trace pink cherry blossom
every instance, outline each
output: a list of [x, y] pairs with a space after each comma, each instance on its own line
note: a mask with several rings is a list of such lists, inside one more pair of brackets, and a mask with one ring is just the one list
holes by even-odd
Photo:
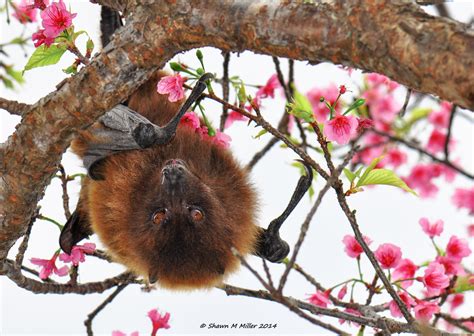
[[347, 293], [347, 285], [344, 285], [339, 291], [337, 295], [337, 298], [340, 300], [342, 300], [345, 296]]
[[278, 77], [276, 73], [269, 78], [264, 86], [260, 87], [255, 96], [255, 99], [258, 105], [260, 105], [260, 99], [265, 98], [269, 97], [274, 98], [275, 90], [281, 86]]
[[398, 103], [392, 95], [387, 94], [367, 104], [370, 108], [371, 116], [372, 114], [373, 119], [377, 121], [381, 121], [387, 123], [392, 123], [392, 122], [401, 108], [400, 104]]
[[248, 119], [247, 117], [235, 111], [231, 111], [228, 115], [226, 120], [224, 128], [226, 129], [230, 127], [235, 121], [247, 121]]
[[450, 281], [448, 276], [446, 275], [444, 266], [439, 263], [435, 262], [431, 262], [425, 271], [424, 275], [422, 279], [423, 282], [430, 295], [438, 295], [444, 288], [448, 287]]
[[471, 250], [468, 245], [467, 241], [465, 239], [461, 239], [456, 236], [452, 236], [449, 241], [446, 248], [446, 254], [449, 258], [453, 260], [460, 261], [465, 257], [469, 256], [471, 254]]
[[427, 322], [432, 318], [433, 314], [437, 313], [441, 310], [436, 302], [419, 301], [414, 308], [415, 316], [418, 320], [421, 320]]
[[[346, 235], [342, 240], [345, 246], [345, 251], [348, 256], [352, 258], [359, 258], [361, 253], [364, 252], [362, 248], [355, 238], [355, 237], [350, 235]], [[371, 239], [365, 236], [363, 238], [367, 245], [371, 245], [372, 241]]]
[[[400, 298], [405, 304], [409, 311], [411, 310], [411, 307], [415, 305], [415, 300], [408, 295], [407, 293], [403, 291], [404, 292], [398, 292], [398, 294]], [[397, 304], [393, 299], [389, 304], [389, 309], [392, 316], [398, 318], [403, 316]]]
[[161, 329], [168, 329], [170, 328], [169, 324], [170, 314], [168, 313], [162, 316], [157, 310], [158, 309], [153, 309], [148, 312], [148, 317], [150, 318], [153, 325], [153, 329], [151, 335], [155, 336], [158, 330]]
[[192, 129], [197, 130], [200, 126], [200, 120], [196, 113], [192, 111], [188, 112], [186, 112], [183, 116], [180, 121], [180, 124], [185, 125], [192, 128]]
[[467, 228], [469, 238], [470, 237], [474, 237], [474, 224], [469, 224]]
[[[113, 331], [112, 334], [112, 336], [127, 336], [127, 334], [120, 331]], [[139, 336], [139, 332], [137, 331], [130, 333], [130, 336]]]
[[64, 276], [68, 274], [69, 270], [68, 266], [64, 266], [58, 269], [55, 263], [59, 253], [55, 253], [51, 259], [31, 258], [30, 260], [32, 264], [39, 266], [41, 266], [41, 269], [39, 275], [40, 279], [47, 279], [53, 272], [57, 275], [60, 276]]
[[75, 13], [73, 14], [68, 11], [67, 10], [63, 0], [60, 0], [59, 3], [52, 3], [41, 12], [42, 23], [44, 28], [44, 35], [48, 37], [53, 38], [57, 37], [61, 32], [68, 28], [72, 25], [72, 19], [78, 15]]
[[327, 308], [327, 307], [330, 302], [329, 297], [329, 293], [320, 291], [318, 290], [316, 293], [311, 295], [308, 299], [309, 302], [314, 305], [317, 306], [325, 308]]
[[439, 173], [438, 177], [443, 175], [445, 180], [448, 182], [453, 182], [457, 174], [457, 172], [451, 168], [444, 164], [432, 163], [431, 166], [433, 170], [436, 170], [436, 175]]
[[183, 85], [187, 78], [181, 77], [179, 73], [175, 75], [165, 76], [161, 78], [157, 85], [157, 92], [161, 94], [169, 94], [168, 100], [171, 102], [176, 102], [184, 98], [184, 92]]
[[396, 267], [399, 263], [401, 259], [402, 254], [401, 249], [397, 246], [390, 243], [386, 243], [379, 246], [375, 252], [375, 256], [379, 262], [382, 268], [388, 269]]
[[[330, 84], [329, 86], [322, 88], [317, 87], [310, 90], [306, 95], [312, 106], [315, 118], [318, 123], [324, 123], [328, 118], [329, 110], [325, 103], [320, 101], [320, 97], [324, 97], [327, 102], [331, 105], [335, 103], [337, 98], [339, 95], [339, 91], [338, 87], [334, 84]], [[334, 108], [336, 113], [340, 113], [341, 109], [341, 105], [338, 100], [338, 102]]]
[[387, 77], [383, 75], [376, 73], [371, 73], [366, 75], [367, 82], [372, 86], [376, 86], [385, 85], [390, 92], [395, 89], [400, 85], [396, 82], [391, 80]]
[[[417, 267], [411, 260], [407, 258], [408, 259], [402, 259], [394, 270], [392, 278], [395, 281], [414, 278], [415, 274], [418, 269], [418, 265]], [[407, 288], [413, 284], [413, 280], [407, 280], [405, 281], [401, 281], [400, 284], [403, 288]]]
[[14, 13], [11, 15], [16, 18], [19, 22], [24, 24], [30, 22], [36, 22], [37, 12], [35, 8], [30, 5], [28, 5], [28, 1], [26, 0], [21, 0], [21, 2], [19, 3], [13, 3]]
[[452, 104], [448, 102], [444, 101], [443, 101], [440, 106], [439, 110], [432, 111], [429, 115], [428, 118], [429, 122], [430, 122], [436, 127], [442, 128], [446, 128], [448, 125], [452, 107]]
[[[343, 310], [345, 311], [343, 312], [357, 316], [364, 316], [358, 310], [351, 308], [347, 308]], [[345, 324], [343, 323], [348, 322], [349, 325], [352, 324], [356, 325], [354, 326], [359, 326], [359, 324], [357, 323], [342, 319], [339, 319], [339, 323], [341, 324]]]
[[44, 44], [49, 47], [53, 42], [54, 42], [55, 38], [48, 37], [44, 35], [44, 29], [40, 29], [42, 30], [39, 30], [35, 33], [32, 34], [32, 39], [35, 47], [39, 47], [40, 45]]
[[396, 168], [403, 164], [407, 161], [407, 154], [403, 152], [397, 148], [391, 148], [387, 153], [385, 157], [386, 162]]
[[463, 268], [460, 263], [460, 260], [456, 260], [446, 256], [437, 256], [435, 260], [437, 262], [444, 266], [446, 274], [451, 275], [460, 275], [464, 274], [464, 272]]
[[44, 10], [49, 4], [49, 0], [34, 0], [34, 3], [32, 5], [28, 5], [32, 8], [36, 8], [42, 10]]
[[464, 294], [460, 293], [456, 293], [458, 294], [450, 295], [448, 299], [448, 303], [450, 304], [450, 310], [452, 311], [454, 310], [463, 304], [465, 300]]
[[72, 248], [71, 253], [70, 255], [65, 253], [61, 253], [59, 256], [60, 260], [66, 263], [72, 262], [73, 266], [78, 266], [80, 262], [84, 262], [85, 260], [85, 254], [90, 254], [94, 252], [96, 247], [97, 246], [93, 243], [86, 243], [83, 245], [77, 245]]
[[323, 130], [324, 134], [328, 140], [337, 142], [338, 144], [343, 145], [347, 144], [357, 133], [358, 122], [356, 117], [352, 116], [347, 116], [337, 115], [331, 120], [327, 120], [324, 124], [324, 128]]
[[230, 146], [230, 142], [232, 139], [230, 136], [218, 130], [216, 130], [216, 133], [214, 137], [212, 137], [212, 139], [213, 143], [223, 148], [229, 148]]
[[418, 164], [413, 167], [409, 176], [404, 179], [408, 186], [416, 190], [417, 190], [422, 198], [426, 198], [433, 197], [438, 191], [438, 187], [431, 181], [436, 177], [436, 171], [433, 170], [431, 165], [427, 164]]
[[457, 188], [452, 198], [453, 204], [459, 208], [464, 208], [468, 209], [470, 214], [473, 215], [474, 213], [474, 187], [470, 188]]
[[357, 118], [358, 122], [357, 131], [358, 134], [362, 133], [365, 129], [369, 129], [373, 128], [374, 124], [374, 121], [368, 118]]
[[443, 220], [437, 220], [437, 221], [430, 224], [427, 218], [424, 217], [420, 218], [419, 223], [421, 226], [424, 232], [431, 238], [435, 236], [440, 236], [440, 235], [443, 231], [443, 224], [444, 224]]
[[[428, 151], [432, 153], [436, 153], [444, 151], [445, 145], [447, 138], [447, 134], [437, 129], [434, 129], [430, 136], [426, 147]], [[450, 140], [450, 149], [454, 143]]]

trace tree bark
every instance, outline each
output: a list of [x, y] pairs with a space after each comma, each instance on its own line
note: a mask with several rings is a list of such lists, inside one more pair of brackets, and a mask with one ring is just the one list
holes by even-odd
[[8, 271], [1, 266], [10, 248], [23, 233], [58, 165], [76, 131], [89, 125], [105, 112], [124, 100], [158, 68], [179, 52], [198, 47], [211, 46], [227, 51], [237, 52], [246, 50], [316, 63], [327, 61], [381, 73], [420, 92], [430, 92], [464, 107], [474, 109], [474, 33], [460, 23], [428, 15], [410, 1], [330, 1], [314, 4], [285, 1], [242, 0], [238, 1], [209, 1], [201, 0], [153, 1], [123, 0], [119, 1], [100, 0], [96, 1], [130, 13], [126, 26], [119, 30], [109, 45], [75, 76], [64, 81], [56, 91], [41, 99], [26, 113], [16, 131], [0, 149], [1, 172], [0, 187], [0, 273]]

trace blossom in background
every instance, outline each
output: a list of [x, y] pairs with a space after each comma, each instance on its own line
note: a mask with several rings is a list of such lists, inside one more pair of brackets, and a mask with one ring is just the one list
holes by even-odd
[[[127, 336], [127, 334], [120, 331], [113, 331], [112, 334], [112, 336]], [[139, 332], [137, 331], [130, 333], [130, 336], [139, 336]]]
[[366, 103], [369, 105], [372, 118], [376, 121], [380, 121], [388, 124], [392, 123], [401, 108], [400, 104], [398, 103], [392, 95], [385, 94], [378, 99], [374, 100], [370, 103]]
[[436, 262], [431, 262], [425, 270], [424, 276], [422, 277], [422, 281], [424, 284], [430, 295], [438, 295], [444, 288], [448, 287], [450, 281], [448, 276], [446, 275], [444, 266]]
[[49, 0], [34, 0], [32, 5], [28, 5], [32, 8], [36, 8], [42, 10], [46, 9], [46, 8], [49, 4]]
[[357, 134], [358, 134], [362, 133], [365, 129], [369, 129], [373, 128], [374, 124], [373, 120], [372, 120], [368, 118], [357, 118], [358, 123], [357, 130]]
[[67, 10], [63, 0], [60, 0], [59, 3], [52, 3], [41, 12], [42, 23], [44, 28], [44, 35], [48, 37], [54, 38], [58, 36], [59, 34], [72, 25], [72, 19], [78, 15], [75, 13], [71, 13]]
[[77, 245], [72, 248], [71, 253], [70, 255], [65, 253], [61, 253], [59, 256], [60, 260], [66, 263], [72, 262], [73, 266], [78, 266], [80, 262], [84, 262], [85, 260], [85, 254], [90, 254], [94, 252], [97, 246], [93, 243], [86, 243], [83, 245]]
[[160, 314], [157, 309], [153, 309], [148, 312], [148, 316], [151, 320], [153, 327], [152, 334], [150, 335], [155, 336], [158, 330], [161, 329], [169, 329], [170, 327], [169, 323], [170, 315], [168, 312], [163, 315]]
[[216, 130], [216, 134], [212, 138], [213, 143], [217, 145], [218, 146], [225, 148], [229, 148], [230, 144], [230, 142], [232, 139], [230, 136], [218, 130]]
[[434, 236], [440, 236], [440, 235], [443, 231], [443, 224], [444, 224], [443, 220], [437, 220], [437, 221], [430, 224], [427, 218], [424, 217], [420, 218], [419, 223], [423, 230], [430, 238], [434, 238]]
[[446, 256], [437, 256], [435, 260], [438, 263], [444, 266], [446, 274], [451, 275], [460, 275], [464, 274], [464, 272], [463, 268], [460, 263], [460, 261], [455, 260]]
[[418, 301], [414, 308], [415, 316], [418, 320], [421, 320], [427, 322], [432, 318], [433, 314], [440, 312], [440, 308], [436, 302]]
[[417, 190], [422, 198], [427, 198], [432, 197], [439, 191], [438, 187], [431, 181], [438, 176], [436, 171], [431, 168], [433, 167], [429, 164], [416, 164], [412, 169], [409, 176], [404, 179], [408, 186], [413, 189]]
[[64, 266], [58, 269], [58, 268], [55, 263], [59, 253], [55, 253], [51, 259], [31, 258], [30, 261], [33, 264], [41, 267], [41, 269], [39, 275], [40, 279], [47, 279], [53, 272], [57, 275], [59, 276], [63, 276], [67, 275], [69, 271], [69, 267], [68, 266]]
[[402, 253], [399, 247], [389, 243], [386, 243], [379, 246], [375, 252], [375, 256], [379, 262], [382, 268], [388, 269], [396, 267], [399, 263], [401, 259]]
[[281, 86], [278, 78], [277, 74], [273, 74], [267, 81], [265, 85], [259, 88], [255, 96], [256, 101], [259, 106], [260, 104], [260, 99], [265, 98], [269, 97], [274, 98], [275, 90]]
[[349, 116], [337, 115], [331, 120], [325, 120], [323, 132], [327, 139], [331, 141], [334, 141], [341, 145], [347, 144], [357, 133], [358, 122], [357, 118], [353, 116]]
[[21, 23], [25, 24], [26, 23], [32, 22], [36, 22], [37, 12], [37, 10], [33, 7], [29, 5], [27, 0], [22, 0], [18, 3], [14, 3], [13, 5], [14, 13], [11, 15], [14, 17]]
[[[327, 102], [333, 106], [336, 100], [339, 95], [339, 88], [335, 84], [331, 84], [324, 88], [319, 88], [317, 87], [310, 90], [306, 95], [312, 106], [315, 118], [318, 123], [324, 123], [328, 118], [329, 114], [329, 110], [325, 103], [320, 101], [321, 97], [324, 97]], [[339, 100], [334, 108], [337, 114], [341, 112], [341, 105]]]
[[192, 111], [188, 112], [186, 112], [183, 116], [180, 121], [180, 124], [188, 126], [195, 130], [197, 130], [200, 126], [200, 120], [196, 113]]
[[[408, 259], [402, 259], [394, 270], [392, 278], [395, 281], [414, 278], [415, 274], [418, 269], [418, 266], [414, 264], [411, 260], [407, 258]], [[400, 284], [403, 288], [407, 288], [413, 284], [413, 280], [407, 280], [405, 281], [401, 281]]]
[[165, 76], [161, 78], [157, 85], [157, 92], [161, 94], [169, 94], [168, 100], [171, 102], [176, 102], [184, 98], [184, 92], [183, 85], [187, 78], [181, 77], [179, 73], [175, 75]]
[[[398, 294], [400, 298], [405, 304], [409, 312], [411, 309], [411, 307], [415, 305], [415, 299], [411, 298], [409, 294], [403, 291], [404, 292], [398, 292]], [[397, 318], [402, 317], [402, 314], [397, 304], [394, 300], [393, 300], [389, 302], [389, 309], [392, 316]]]
[[[361, 246], [357, 241], [354, 236], [349, 235], [345, 235], [342, 241], [344, 243], [345, 247], [345, 251], [348, 256], [352, 258], [359, 258], [361, 253], [363, 252], [363, 250]], [[366, 236], [363, 237], [363, 238], [366, 244], [369, 245], [372, 243], [372, 240]]]
[[458, 294], [451, 295], [447, 298], [449, 299], [447, 300], [450, 306], [450, 310], [452, 311], [454, 310], [463, 304], [465, 300], [464, 294], [460, 293], [456, 293]]
[[340, 300], [342, 300], [345, 296], [347, 293], [347, 285], [344, 285], [339, 291], [337, 295], [337, 298]]
[[471, 253], [471, 251], [466, 240], [465, 239], [461, 239], [456, 236], [452, 236], [449, 241], [446, 248], [446, 256], [455, 261], [456, 261], [460, 262], [463, 258], [469, 256]]
[[452, 107], [452, 104], [448, 102], [444, 101], [440, 104], [439, 110], [432, 111], [428, 116], [428, 120], [436, 127], [442, 128], [446, 128], [448, 125]]
[[452, 200], [455, 206], [459, 208], [467, 208], [472, 216], [474, 213], [474, 187], [471, 188], [466, 188], [468, 189], [462, 188], [457, 188], [455, 191], [454, 195], [452, 196]]
[[469, 224], [467, 228], [469, 238], [470, 237], [474, 237], [474, 224]]
[[396, 168], [403, 164], [407, 161], [407, 154], [403, 152], [397, 148], [392, 148], [388, 150], [384, 159], [387, 163], [391, 165], [395, 168]]
[[327, 292], [323, 292], [318, 290], [316, 293], [311, 295], [308, 299], [309, 302], [314, 305], [317, 306], [325, 308], [327, 308], [327, 307], [330, 302], [329, 297], [329, 293]]
[[44, 44], [49, 47], [54, 41], [55, 39], [56, 38], [48, 37], [44, 34], [44, 29], [40, 29], [35, 33], [32, 34], [32, 39], [35, 47], [39, 47], [40, 45]]
[[226, 129], [230, 127], [235, 121], [247, 121], [248, 119], [247, 117], [235, 111], [231, 111], [228, 115], [226, 119], [224, 128]]
[[383, 75], [376, 73], [370, 73], [365, 76], [367, 81], [370, 86], [376, 86], [374, 87], [381, 86], [385, 86], [388, 91], [392, 91], [399, 87], [398, 83]]
[[[447, 140], [447, 134], [437, 129], [434, 129], [430, 136], [428, 140], [427, 147], [426, 145], [427, 150], [434, 154], [439, 152], [443, 152], [445, 147], [445, 144]], [[451, 139], [449, 145], [450, 149], [454, 143]]]

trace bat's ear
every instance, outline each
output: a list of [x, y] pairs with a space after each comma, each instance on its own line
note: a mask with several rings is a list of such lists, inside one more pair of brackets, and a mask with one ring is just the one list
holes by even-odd
[[90, 225], [86, 217], [76, 210], [70, 217], [67, 221], [61, 232], [59, 242], [61, 248], [65, 253], [70, 254], [72, 249], [77, 243], [83, 239], [88, 237], [92, 233], [90, 229]]

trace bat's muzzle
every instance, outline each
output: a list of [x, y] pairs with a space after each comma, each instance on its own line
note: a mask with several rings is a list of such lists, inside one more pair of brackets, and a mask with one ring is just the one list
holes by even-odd
[[172, 188], [181, 185], [185, 180], [187, 170], [183, 161], [179, 159], [173, 159], [165, 162], [165, 165], [162, 170], [162, 183]]

